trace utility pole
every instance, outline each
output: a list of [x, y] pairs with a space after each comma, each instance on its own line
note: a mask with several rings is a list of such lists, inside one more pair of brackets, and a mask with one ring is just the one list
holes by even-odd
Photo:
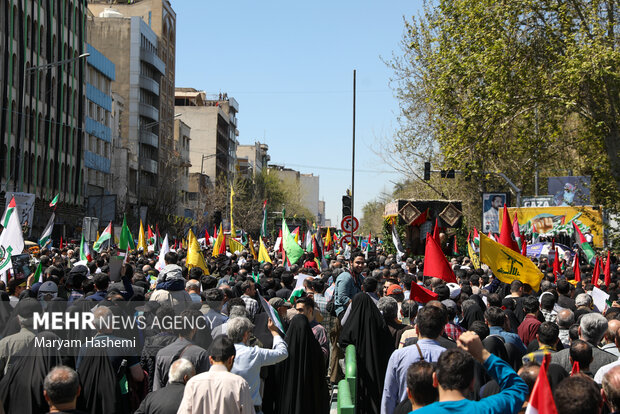
[[354, 68], [353, 73], [353, 112], [352, 135], [352, 172], [351, 185], [351, 228], [349, 244], [352, 248], [353, 242], [353, 217], [355, 217], [354, 212], [354, 205], [355, 183], [355, 144], [356, 110], [356, 71]]

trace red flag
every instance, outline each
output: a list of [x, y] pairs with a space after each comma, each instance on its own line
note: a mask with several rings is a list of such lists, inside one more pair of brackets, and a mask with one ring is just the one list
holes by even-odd
[[595, 266], [593, 271], [592, 284], [597, 287], [598, 287], [598, 282], [600, 274], [600, 260], [598, 256], [596, 257]]
[[62, 235], [60, 239], [60, 245], [59, 247], [62, 251], [63, 247], [63, 240]]
[[[223, 237], [223, 239], [221, 244], [219, 247], [219, 254], [225, 254], [226, 252], [226, 236], [224, 232]], [[223, 234], [223, 231], [222, 232]]]
[[570, 376], [572, 376], [577, 374], [580, 372], [580, 368], [579, 363], [578, 361], [574, 361], [572, 367], [570, 374]]
[[553, 267], [553, 274], [555, 278], [555, 282], [557, 283], [557, 280], [560, 273], [560, 265], [558, 251], [556, 247], [555, 252]]
[[210, 245], [210, 234], [209, 236], [208, 230], [209, 229], [205, 228], [205, 245], [208, 246]]
[[527, 257], [527, 242], [524, 240], [522, 240], [522, 255]]
[[436, 240], [427, 233], [427, 241], [425, 251], [424, 269], [423, 276], [442, 278], [445, 282], [452, 283], [457, 283], [455, 275], [450, 265]]
[[414, 300], [419, 303], [426, 303], [430, 301], [438, 299], [438, 294], [435, 293], [419, 285], [415, 282], [412, 282], [410, 291], [410, 295], [409, 299]]
[[457, 236], [455, 234], [454, 236], [454, 241], [453, 252], [455, 256], [458, 256], [459, 254], [458, 244], [457, 240]]
[[581, 276], [579, 262], [579, 256], [580, 255], [576, 254], [574, 260], [573, 267], [574, 279], [576, 282], [580, 282], [581, 280]]
[[216, 240], [217, 236], [217, 226], [214, 226], [214, 231], [213, 235], [214, 233], [214, 237]]
[[439, 234], [438, 219], [436, 219], [436, 220], [433, 232], [433, 236], [432, 236], [435, 240], [439, 242]]
[[371, 240], [371, 232], [369, 232], [369, 234], [367, 242], [370, 247], [372, 245]]
[[519, 253], [519, 248], [514, 238], [513, 231], [513, 227], [511, 223], [506, 204], [504, 204], [502, 221], [502, 225], [500, 231], [499, 243]]
[[513, 227], [513, 231], [514, 237], [517, 242], [517, 245], [522, 246], [525, 242], [525, 241], [522, 235], [521, 236], [517, 215], [516, 211], [515, 213], [512, 225]]
[[[282, 230], [280, 227], [279, 234], [280, 243], [279, 248], [280, 252], [284, 251], [283, 250], [283, 235]], [[328, 248], [329, 250], [329, 247], [325, 247]]]
[[548, 379], [547, 372], [551, 356], [549, 353], [544, 358], [540, 371], [532, 390], [526, 412], [536, 412], [539, 414], [557, 414], [557, 412], [551, 388]]
[[605, 264], [604, 271], [604, 283], [608, 288], [611, 282], [610, 267], [610, 251], [608, 251], [607, 259]]
[[555, 248], [555, 238], [552, 238], [552, 244], [551, 249], [554, 250]]

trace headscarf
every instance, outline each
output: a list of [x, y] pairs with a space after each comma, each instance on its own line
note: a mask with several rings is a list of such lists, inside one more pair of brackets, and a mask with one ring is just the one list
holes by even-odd
[[283, 414], [304, 414], [325, 413], [329, 411], [329, 394], [326, 381], [326, 368], [323, 359], [323, 353], [319, 343], [315, 338], [307, 318], [303, 315], [296, 315], [291, 320], [285, 339], [288, 346], [288, 358], [276, 366], [276, 377], [282, 381], [276, 401], [276, 413]]
[[506, 362], [510, 363], [506, 349], [504, 343], [501, 339], [496, 336], [487, 336], [482, 342], [485, 349], [489, 352], [500, 358]]
[[358, 379], [357, 383], [356, 398], [357, 414], [380, 412], [381, 399], [385, 375], [389, 359], [394, 349], [394, 343], [383, 317], [369, 295], [362, 292], [355, 295], [350, 305], [351, 309], [347, 320], [342, 329], [340, 336], [340, 342], [343, 348], [350, 344], [354, 345], [356, 349], [357, 371]]
[[[36, 346], [34, 340], [27, 348], [15, 356], [6, 374], [0, 383], [0, 397], [6, 414], [46, 413], [50, 410], [43, 394], [43, 382], [46, 376], [53, 367], [62, 364], [61, 355], [56, 347]], [[43, 332], [34, 337], [49, 340], [59, 340], [58, 336], [50, 332]]]
[[463, 321], [462, 325], [465, 329], [469, 329], [469, 328], [474, 321], [484, 321], [484, 315], [479, 305], [475, 304], [470, 305], [470, 306], [463, 310]]

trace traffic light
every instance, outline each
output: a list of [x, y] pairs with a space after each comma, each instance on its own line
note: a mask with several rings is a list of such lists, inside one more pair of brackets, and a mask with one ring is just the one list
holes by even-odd
[[431, 167], [431, 163], [429, 162], [425, 162], [424, 167], [424, 175], [423, 179], [426, 181], [429, 181], [430, 179]]
[[455, 173], [454, 169], [449, 169], [451, 170], [441, 170], [440, 175], [441, 173], [441, 178], [455, 178]]
[[343, 218], [347, 216], [348, 216], [352, 215], [351, 208], [351, 196], [349, 195], [343, 195], [342, 198], [342, 212]]

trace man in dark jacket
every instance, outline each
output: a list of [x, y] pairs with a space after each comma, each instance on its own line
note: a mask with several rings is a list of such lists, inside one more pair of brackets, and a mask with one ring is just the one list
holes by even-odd
[[165, 387], [150, 393], [147, 396], [142, 402], [135, 414], [176, 414], [177, 411], [183, 397], [185, 386], [188, 380], [195, 375], [195, 370], [193, 364], [188, 360], [181, 358], [172, 363], [169, 374], [169, 382]]

